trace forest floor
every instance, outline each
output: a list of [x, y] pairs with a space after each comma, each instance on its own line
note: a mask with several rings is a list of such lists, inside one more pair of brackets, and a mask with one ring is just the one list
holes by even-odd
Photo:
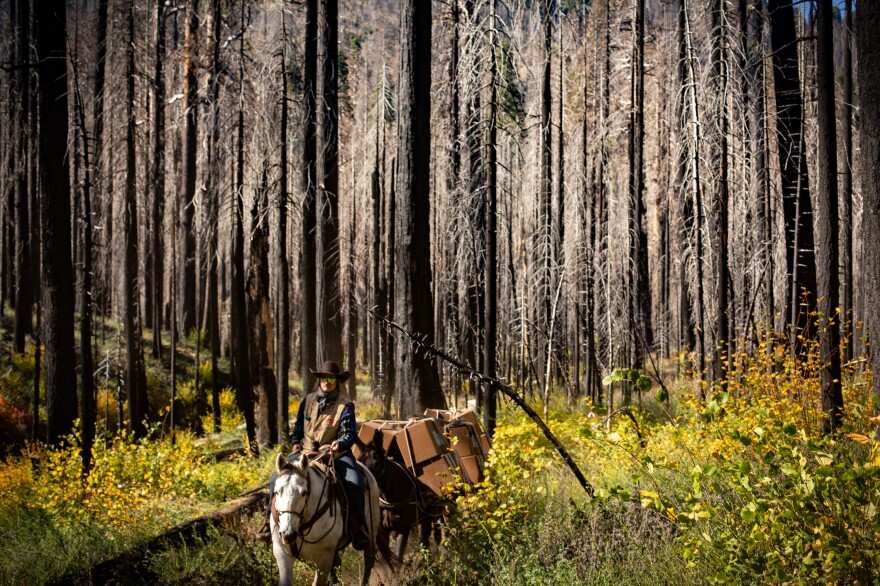
[[[603, 584], [826, 583], [873, 584], [880, 569], [880, 444], [873, 438], [874, 400], [865, 383], [867, 373], [850, 371], [845, 376], [846, 428], [835, 437], [821, 438], [821, 402], [816, 351], [794, 362], [785, 348], [770, 341], [738, 357], [726, 392], [712, 391], [702, 403], [693, 398], [700, 382], [676, 375], [675, 361], [660, 362], [664, 392], [633, 394], [632, 417], [606, 417], [607, 407], [562, 396], [552, 402], [548, 424], [594, 486], [594, 497], [588, 496], [536, 426], [514, 404], [502, 402], [486, 481], [452, 491], [441, 544], [423, 552], [411, 543], [406, 565], [392, 578], [398, 584]], [[277, 568], [270, 547], [252, 539], [262, 517], [252, 502], [245, 515], [215, 523], [201, 522], [228, 512], [231, 503], [264, 485], [273, 467], [271, 449], [254, 459], [243, 455], [244, 433], [231, 390], [221, 393], [222, 426], [219, 433], [176, 432], [173, 442], [167, 426], [168, 364], [147, 359], [151, 402], [165, 422], [140, 441], [116, 432], [116, 375], [112, 361], [106, 376], [99, 376], [99, 432], [89, 476], [83, 479], [77, 436], [58, 449], [27, 442], [34, 370], [31, 345], [25, 355], [12, 353], [9, 313], [0, 317], [0, 427], [4, 452], [0, 470], [0, 584], [115, 583], [188, 584], [276, 584]], [[195, 340], [181, 340], [178, 393], [183, 406], [195, 398]], [[357, 584], [362, 561], [358, 553], [348, 549], [342, 556], [341, 583]], [[365, 383], [358, 388], [358, 414], [370, 416], [379, 410]], [[115, 325], [108, 325], [98, 356], [114, 356]], [[312, 571], [304, 564], [297, 564], [294, 584], [311, 583]], [[209, 387], [211, 373], [200, 353], [199, 384]], [[174, 537], [158, 546], [157, 537], [171, 531]], [[199, 531], [178, 531], [196, 524]], [[628, 375], [614, 387], [628, 385]]]

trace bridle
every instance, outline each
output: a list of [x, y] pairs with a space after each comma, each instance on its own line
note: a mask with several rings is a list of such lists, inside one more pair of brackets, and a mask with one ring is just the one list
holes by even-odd
[[[303, 494], [303, 506], [301, 511], [296, 511], [292, 509], [279, 509], [275, 506], [277, 493], [272, 495], [270, 506], [271, 513], [276, 526], [280, 528], [280, 514], [290, 514], [299, 521], [296, 525], [293, 542], [289, 544], [294, 557], [298, 557], [300, 549], [306, 544], [315, 544], [320, 542], [328, 535], [336, 523], [330, 525], [326, 532], [315, 540], [309, 540], [308, 537], [316, 522], [322, 518], [329, 510], [332, 517], [335, 506], [335, 500], [331, 495], [327, 495], [327, 488], [330, 483], [326, 481], [322, 483], [322, 489], [318, 499], [319, 504], [324, 499], [323, 504], [313, 513], [309, 519], [305, 519], [306, 512], [311, 494], [311, 472], [307, 469], [304, 474], [306, 482], [306, 489]], [[294, 474], [294, 470], [289, 468], [279, 472], [279, 477]], [[298, 539], [302, 540], [301, 544], [297, 544]]]

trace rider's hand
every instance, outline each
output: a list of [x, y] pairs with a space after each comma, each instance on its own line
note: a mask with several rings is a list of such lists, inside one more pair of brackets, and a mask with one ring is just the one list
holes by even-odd
[[337, 452], [339, 448], [339, 444], [338, 440], [334, 440], [331, 444], [330, 447], [330, 451], [333, 452]]
[[301, 444], [294, 444], [292, 447], [292, 454], [300, 452], [302, 449], [302, 448]]

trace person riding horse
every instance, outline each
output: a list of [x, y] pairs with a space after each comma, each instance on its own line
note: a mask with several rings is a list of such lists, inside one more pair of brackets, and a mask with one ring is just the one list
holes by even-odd
[[[351, 511], [352, 531], [352, 542], [355, 549], [362, 550], [370, 543], [365, 530], [366, 524], [364, 512], [363, 479], [350, 449], [357, 439], [357, 426], [353, 402], [346, 393], [343, 385], [349, 377], [349, 371], [342, 371], [336, 362], [326, 360], [319, 371], [310, 370], [317, 380], [316, 391], [309, 394], [300, 404], [291, 438], [293, 450], [287, 461], [293, 461], [299, 458], [303, 449], [314, 451], [328, 449], [334, 455], [334, 467], [338, 478], [342, 480]], [[267, 505], [265, 525], [260, 529], [259, 536], [263, 541], [272, 541], [268, 520], [270, 512]], [[269, 495], [273, 494], [277, 471], [270, 480]]]

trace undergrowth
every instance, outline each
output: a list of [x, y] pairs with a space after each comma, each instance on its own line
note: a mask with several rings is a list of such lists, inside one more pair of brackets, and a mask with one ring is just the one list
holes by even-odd
[[[736, 354], [724, 385], [716, 384], [703, 402], [694, 398], [699, 382], [686, 378], [667, 380], [654, 401], [643, 373], [625, 372], [614, 383], [640, 385], [642, 409], [630, 405], [629, 416], [608, 417], [604, 406], [581, 402], [571, 411], [560, 401], [547, 422], [592, 484], [593, 497], [584, 491], [533, 422], [512, 404], [502, 405], [485, 480], [474, 486], [459, 486], [447, 495], [453, 504], [445, 520], [441, 546], [408, 555], [408, 563], [394, 578], [401, 584], [588, 584], [877, 584], [880, 567], [880, 445], [875, 439], [875, 398], [868, 393], [870, 372], [856, 371], [854, 362], [844, 374], [845, 425], [832, 436], [823, 437], [818, 348], [808, 344], [801, 356], [792, 356], [787, 347], [768, 335], [749, 353]], [[123, 434], [102, 437], [96, 444], [91, 475], [83, 482], [76, 437], [57, 450], [31, 444], [0, 464], [0, 584], [41, 584], [102, 561], [267, 480], [271, 467], [267, 457], [216, 462], [211, 454], [241, 443], [243, 435], [231, 392], [222, 393], [223, 432], [202, 438], [179, 432], [174, 444], [156, 428], [151, 439], [135, 441]], [[238, 535], [215, 529], [202, 541], [156, 554], [145, 562], [160, 583], [276, 583], [277, 571], [269, 548]], [[358, 575], [359, 555], [347, 550], [343, 556], [343, 584]], [[27, 377], [14, 370], [3, 388], [25, 393]], [[311, 570], [299, 563], [295, 583], [311, 581]], [[362, 416], [379, 408], [362, 398], [358, 410]], [[184, 401], [196, 393], [192, 383], [180, 385]], [[212, 373], [202, 363], [200, 376], [203, 386]]]

